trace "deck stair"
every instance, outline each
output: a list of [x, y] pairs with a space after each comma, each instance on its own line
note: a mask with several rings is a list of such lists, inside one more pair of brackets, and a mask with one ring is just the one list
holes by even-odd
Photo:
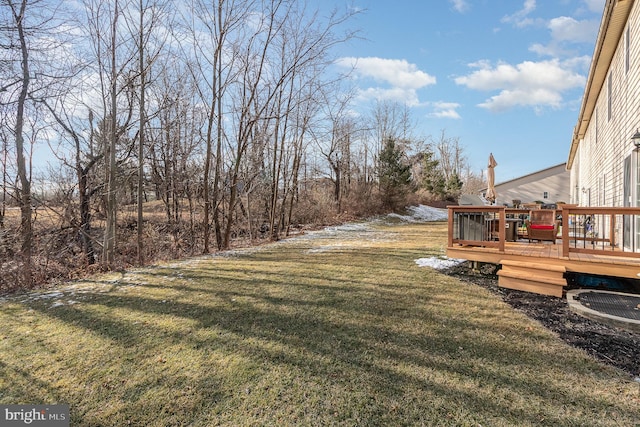
[[506, 288], [519, 290], [558, 297], [562, 297], [563, 293], [563, 289], [567, 284], [563, 274], [567, 271], [564, 266], [536, 262], [509, 260], [500, 260], [502, 267], [498, 272], [498, 286]]

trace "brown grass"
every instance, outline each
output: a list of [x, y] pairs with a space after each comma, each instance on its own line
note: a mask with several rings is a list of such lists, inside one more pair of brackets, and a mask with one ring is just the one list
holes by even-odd
[[446, 238], [445, 223], [417, 225], [378, 226], [340, 235], [326, 233], [316, 239], [302, 238], [247, 250], [93, 278], [59, 287], [58, 293], [37, 293], [6, 298], [0, 305], [0, 400], [4, 403], [69, 403], [74, 426], [349, 425], [406, 425], [581, 426], [634, 425], [640, 418], [638, 385], [621, 373], [568, 346], [537, 323], [511, 309], [486, 290], [414, 264], [416, 258], [442, 255]]

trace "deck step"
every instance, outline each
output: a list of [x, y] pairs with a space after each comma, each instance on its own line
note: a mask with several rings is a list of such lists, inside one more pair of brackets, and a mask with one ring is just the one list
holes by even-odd
[[524, 261], [500, 260], [502, 267], [498, 272], [499, 279], [498, 286], [506, 288], [519, 290], [558, 297], [562, 297], [563, 293], [563, 287], [567, 284], [564, 275], [566, 270], [564, 266], [553, 265]]

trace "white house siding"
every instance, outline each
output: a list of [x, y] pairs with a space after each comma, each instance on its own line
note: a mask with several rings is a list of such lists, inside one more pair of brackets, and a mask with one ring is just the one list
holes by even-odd
[[[603, 86], [598, 96], [596, 106], [584, 136], [578, 147], [570, 175], [571, 179], [571, 202], [586, 206], [623, 206], [624, 162], [626, 156], [638, 154], [630, 138], [640, 126], [640, 2], [634, 2], [627, 24], [619, 41]], [[627, 72], [625, 65], [625, 42], [627, 35], [627, 27], [629, 27], [630, 43], [630, 65]], [[608, 118], [609, 74], [612, 80], [611, 119]]]

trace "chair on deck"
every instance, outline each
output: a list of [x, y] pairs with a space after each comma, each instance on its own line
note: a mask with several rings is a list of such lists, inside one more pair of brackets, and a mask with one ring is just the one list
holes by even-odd
[[552, 241], [555, 245], [555, 242], [558, 230], [558, 223], [556, 219], [556, 210], [548, 210], [542, 209], [540, 210], [534, 210], [530, 211], [530, 218], [526, 221], [526, 225], [529, 242], [532, 240], [545, 241]]

